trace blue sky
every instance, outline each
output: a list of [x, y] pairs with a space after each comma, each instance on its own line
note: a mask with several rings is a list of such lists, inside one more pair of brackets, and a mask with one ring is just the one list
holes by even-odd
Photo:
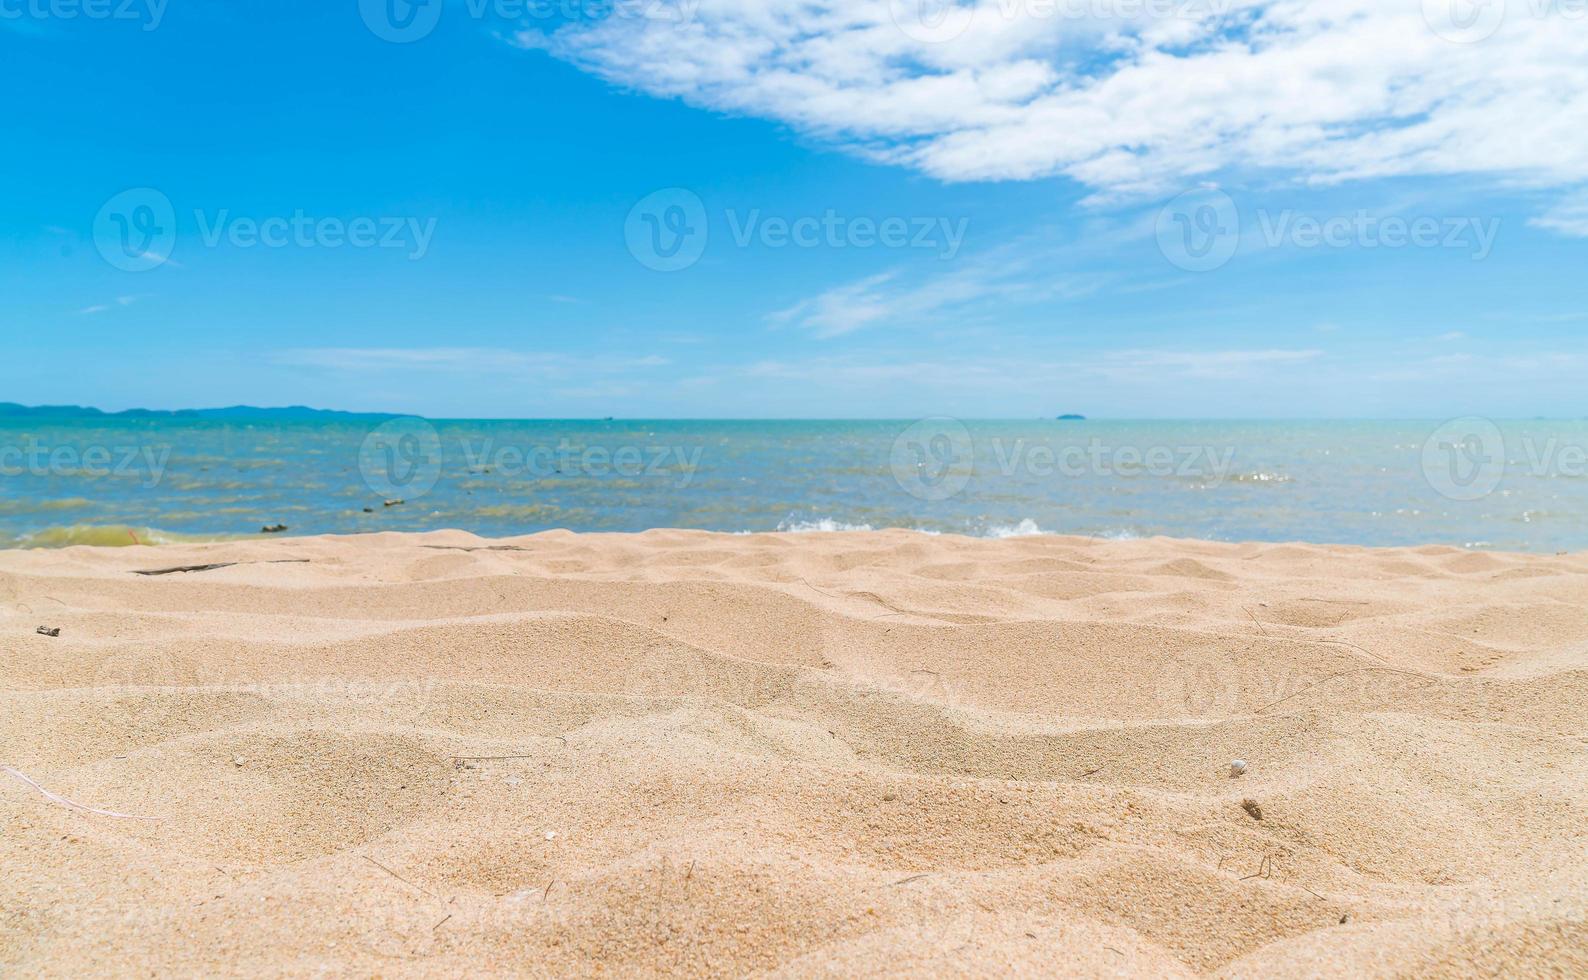
[[[294, 403], [460, 417], [1033, 417], [1073, 411], [1113, 417], [1583, 416], [1588, 321], [1587, 22], [1557, 23], [1521, 3], [1484, 37], [1450, 39], [1450, 26], [1354, 0], [1299, 8], [1269, 0], [1206, 0], [1213, 12], [1131, 21], [1099, 0], [1065, 18], [1013, 0], [985, 4], [964, 22], [900, 20], [901, 0], [795, 5], [784, 0], [636, 0], [615, 12], [566, 5], [552, 18], [508, 0], [448, 0], [425, 36], [395, 44], [382, 7], [350, 0], [255, 5], [117, 0], [111, 17], [87, 17], [62, 0], [2, 0], [0, 78], [7, 92], [0, 197], [0, 400], [123, 408]], [[271, 222], [293, 230], [273, 245], [254, 240]]]

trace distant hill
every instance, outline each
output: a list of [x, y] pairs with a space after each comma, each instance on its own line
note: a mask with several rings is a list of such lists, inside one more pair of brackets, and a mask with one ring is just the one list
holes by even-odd
[[80, 418], [175, 418], [238, 421], [297, 421], [331, 419], [357, 420], [394, 418], [398, 416], [382, 413], [358, 413], [316, 409], [303, 406], [268, 408], [249, 406], [236, 406], [224, 408], [169, 410], [132, 409], [119, 412], [105, 412], [97, 408], [78, 406], [24, 406], [16, 403], [0, 402], [0, 418], [75, 419]]
[[1086, 416], [1078, 414], [1065, 414], [1057, 417], [1057, 420], [1062, 421], [1086, 421]]

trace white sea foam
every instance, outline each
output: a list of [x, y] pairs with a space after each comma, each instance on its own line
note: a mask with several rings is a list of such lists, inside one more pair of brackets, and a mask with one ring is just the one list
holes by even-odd
[[1032, 520], [1027, 518], [1014, 525], [992, 525], [987, 528], [983, 536], [993, 539], [1003, 539], [1025, 537], [1043, 536], [1048, 534]]
[[860, 531], [871, 531], [875, 529], [870, 524], [854, 524], [827, 518], [799, 521], [788, 518], [779, 524], [777, 531], [783, 533], [826, 533]]
[[[866, 523], [854, 523], [829, 517], [814, 519], [797, 519], [790, 517], [783, 520], [776, 529], [779, 533], [814, 533], [867, 532], [877, 530], [873, 525]], [[978, 531], [969, 529], [956, 533], [996, 540], [1025, 537], [1045, 536], [1052, 533], [1040, 527], [1033, 519], [1025, 518], [1014, 524], [991, 524]], [[892, 529], [905, 530], [929, 536], [939, 536], [943, 531], [899, 526]], [[738, 533], [758, 533], [750, 530]]]

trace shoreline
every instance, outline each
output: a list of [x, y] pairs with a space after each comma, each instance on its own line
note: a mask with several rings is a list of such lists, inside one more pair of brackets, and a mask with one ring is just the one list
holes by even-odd
[[[1387, 545], [1293, 539], [1274, 540], [1256, 539], [1233, 540], [1167, 535], [1086, 535], [1036, 530], [986, 536], [908, 527], [872, 527], [825, 520], [791, 529], [723, 531], [697, 528], [660, 527], [634, 531], [579, 531], [562, 527], [517, 534], [487, 535], [457, 527], [416, 531], [402, 530], [374, 530], [361, 532], [193, 534], [121, 525], [94, 525], [65, 528], [49, 528], [0, 545], [0, 554], [85, 548], [116, 551], [137, 547], [168, 549], [236, 545], [303, 542], [344, 539], [355, 541], [379, 538], [415, 538], [458, 535], [499, 544], [557, 535], [585, 538], [642, 538], [648, 535], [675, 534], [731, 538], [771, 536], [791, 538], [881, 535], [914, 535], [967, 542], [1046, 541], [1067, 544], [1103, 545], [1154, 542], [1236, 548], [1284, 547], [1288, 546], [1371, 552], [1441, 549], [1460, 553], [1529, 558], [1587, 556], [1588, 551], [1506, 550], [1479, 545], [1460, 545], [1443, 542]], [[63, 543], [21, 543], [40, 536]], [[78, 531], [91, 540], [72, 540]]]

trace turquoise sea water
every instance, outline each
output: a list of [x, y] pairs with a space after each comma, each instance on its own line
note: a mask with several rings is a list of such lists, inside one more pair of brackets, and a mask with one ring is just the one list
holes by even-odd
[[662, 527], [752, 531], [899, 527], [983, 536], [1047, 533], [1398, 545], [1433, 543], [1511, 550], [1551, 551], [1588, 549], [1588, 422], [1077, 422], [449, 421], [238, 423], [163, 419], [70, 421], [0, 420], [0, 546], [19, 547], [245, 536], [281, 523], [290, 535], [460, 528], [495, 537], [562, 527], [579, 531], [634, 531]]

